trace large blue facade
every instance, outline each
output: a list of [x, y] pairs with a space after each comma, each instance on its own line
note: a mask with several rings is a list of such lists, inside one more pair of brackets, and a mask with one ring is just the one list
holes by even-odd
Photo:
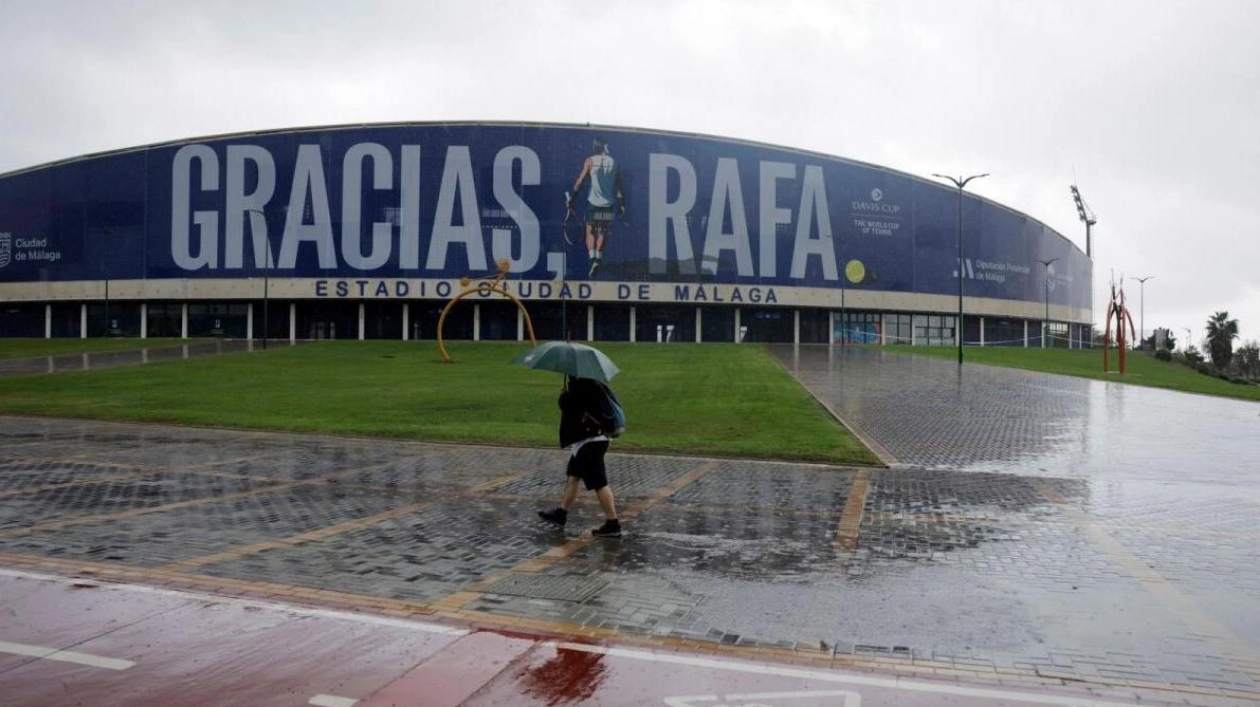
[[[511, 279], [714, 284], [790, 288], [823, 288], [945, 295], [958, 294], [958, 193], [952, 187], [889, 170], [819, 154], [730, 140], [665, 132], [552, 125], [475, 123], [362, 126], [243, 134], [179, 142], [73, 160], [0, 176], [0, 283], [259, 277], [332, 280], [447, 279], [489, 271], [499, 259], [511, 261]], [[1088, 312], [1092, 262], [1067, 239], [1030, 217], [965, 193], [962, 202], [966, 296], [1041, 303], [1047, 294], [1042, 260], [1059, 259], [1050, 268], [1049, 304]], [[580, 233], [564, 239], [565, 198], [598, 136], [618, 167], [627, 213], [613, 222], [599, 273], [589, 275], [587, 250]], [[326, 282], [309, 297], [329, 295]]]

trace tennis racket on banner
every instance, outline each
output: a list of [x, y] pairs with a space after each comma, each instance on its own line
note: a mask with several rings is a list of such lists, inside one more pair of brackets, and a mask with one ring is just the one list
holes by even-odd
[[572, 200], [572, 194], [566, 190], [565, 195], [566, 212], [562, 225], [562, 234], [565, 240], [568, 245], [574, 245], [580, 242], [584, 229], [584, 220], [577, 212]]

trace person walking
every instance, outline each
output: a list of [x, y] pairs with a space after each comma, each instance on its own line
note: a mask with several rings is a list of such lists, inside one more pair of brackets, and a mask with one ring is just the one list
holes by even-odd
[[559, 506], [551, 510], [537, 511], [540, 518], [562, 529], [567, 523], [568, 511], [576, 499], [581, 481], [588, 490], [594, 491], [605, 516], [605, 522], [590, 532], [597, 537], [620, 537], [621, 525], [617, 514], [613, 492], [608, 484], [605, 459], [611, 439], [603, 428], [608, 423], [601, 421], [600, 402], [604, 394], [599, 382], [592, 379], [566, 376], [566, 382], [558, 400], [561, 413], [559, 428], [560, 447], [571, 449], [566, 472], [566, 480]]

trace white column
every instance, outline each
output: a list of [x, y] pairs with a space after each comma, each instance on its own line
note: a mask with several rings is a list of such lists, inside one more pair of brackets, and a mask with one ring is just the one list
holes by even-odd
[[289, 306], [289, 337], [292, 344], [296, 339], [296, 302], [291, 302]]
[[254, 325], [253, 327], [254, 313], [254, 308], [252, 302], [247, 305], [247, 340], [252, 341], [254, 337], [253, 333]]
[[587, 305], [587, 341], [595, 341], [595, 309], [593, 305]]
[[740, 331], [741, 329], [741, 322], [740, 309], [735, 307], [734, 312], [734, 343], [741, 343]]
[[410, 311], [409, 303], [403, 301], [402, 306], [402, 340], [409, 340], [409, 330], [410, 326], [409, 317], [409, 309]]
[[45, 338], [52, 338], [52, 304], [45, 304]]
[[181, 306], [181, 338], [186, 339], [188, 338], [188, 305], [185, 301]]
[[473, 310], [473, 341], [480, 341], [480, 307], [479, 303], [474, 303]]
[[1024, 348], [1029, 348], [1028, 325], [1028, 320], [1023, 320], [1023, 344]]
[[800, 342], [800, 309], [793, 309], [794, 329], [794, 338], [793, 343], [798, 345]]
[[702, 331], [702, 308], [697, 306], [695, 312], [695, 343], [701, 343], [702, 339], [701, 333]]
[[636, 308], [632, 305], [630, 309], [629, 330], [629, 342], [636, 342]]
[[519, 308], [516, 309], [517, 319], [517, 341], [524, 341], [525, 331], [525, 321], [524, 312]]
[[979, 320], [980, 324], [980, 346], [983, 347], [985, 346], [985, 319], [982, 315]]
[[360, 302], [358, 308], [358, 340], [363, 341], [365, 338], [365, 315], [366, 305], [364, 302]]
[[140, 339], [147, 339], [147, 303], [142, 303], [140, 311]]
[[80, 326], [81, 333], [80, 338], [87, 339], [88, 317], [87, 309], [88, 305], [86, 303], [81, 305]]

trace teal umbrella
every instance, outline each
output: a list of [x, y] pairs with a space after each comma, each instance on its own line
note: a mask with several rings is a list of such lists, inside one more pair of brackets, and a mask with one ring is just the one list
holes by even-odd
[[552, 341], [543, 343], [520, 354], [513, 359], [512, 363], [524, 365], [530, 368], [557, 372], [577, 377], [588, 378], [607, 382], [619, 372], [619, 368], [601, 351], [590, 346], [578, 343], [563, 341]]

